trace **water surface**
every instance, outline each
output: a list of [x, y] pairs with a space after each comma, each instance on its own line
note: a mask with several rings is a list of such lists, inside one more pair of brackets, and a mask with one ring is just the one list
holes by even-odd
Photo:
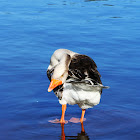
[[[89, 55], [97, 63], [98, 69], [102, 76], [102, 81], [104, 85], [108, 85], [112, 88], [103, 91], [100, 104], [86, 111], [84, 126], [86, 134], [81, 134], [81, 124], [67, 123], [64, 128], [66, 139], [74, 139], [84, 137], [87, 139], [120, 140], [136, 140], [140, 139], [140, 95], [139, 97], [140, 59], [139, 55], [140, 53], [140, 20], [139, 16], [140, 0], [67, 0], [59, 1], [55, 0], [51, 1], [41, 0], [21, 0], [23, 1], [14, 0], [10, 1], [6, 0], [1, 0], [0, 7], [0, 45], [1, 49], [0, 54], [0, 102], [0, 140], [32, 140], [61, 139], [61, 124], [50, 124], [48, 121], [56, 118], [60, 119], [61, 113], [61, 106], [53, 93], [48, 93], [47, 89], [49, 85], [49, 81], [46, 76], [46, 70], [49, 64], [50, 58], [55, 49], [64, 48], [83, 54]], [[67, 107], [66, 118], [68, 120], [72, 117], [80, 117], [81, 113], [81, 109], [76, 105]]]

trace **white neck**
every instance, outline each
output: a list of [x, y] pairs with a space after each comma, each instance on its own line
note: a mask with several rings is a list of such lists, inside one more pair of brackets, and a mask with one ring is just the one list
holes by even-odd
[[56, 66], [57, 65], [61, 62], [61, 63], [65, 62], [65, 61], [67, 58], [66, 54], [70, 55], [72, 59], [73, 55], [78, 54], [76, 53], [66, 49], [59, 49], [55, 51], [52, 56], [50, 62], [50, 64], [48, 68], [49, 70]]
[[53, 74], [51, 78], [52, 79], [56, 79], [60, 80], [64, 83], [68, 75], [69, 63], [70, 65], [71, 59], [76, 53], [73, 52], [69, 50], [63, 49], [59, 49], [55, 51], [51, 58], [50, 64], [48, 68], [48, 70], [54, 69]]

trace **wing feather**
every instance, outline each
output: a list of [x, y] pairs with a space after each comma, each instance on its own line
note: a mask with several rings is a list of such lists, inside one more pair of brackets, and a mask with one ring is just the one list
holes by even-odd
[[97, 85], [102, 84], [100, 77], [101, 77], [100, 73], [98, 72], [96, 63], [89, 57], [85, 55], [81, 55], [77, 54], [72, 58], [70, 65], [69, 66], [69, 75], [67, 79], [67, 82], [80, 82], [85, 83], [91, 85]]

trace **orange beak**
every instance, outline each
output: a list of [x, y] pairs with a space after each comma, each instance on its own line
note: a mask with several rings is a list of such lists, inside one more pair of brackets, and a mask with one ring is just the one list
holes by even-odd
[[62, 85], [62, 81], [54, 79], [52, 79], [48, 89], [48, 92], [50, 92], [55, 88], [60, 85]]

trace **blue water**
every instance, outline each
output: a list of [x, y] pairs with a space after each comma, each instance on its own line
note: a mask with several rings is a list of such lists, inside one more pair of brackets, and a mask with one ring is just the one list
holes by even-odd
[[[0, 3], [0, 64], [0, 140], [61, 140], [61, 125], [49, 123], [48, 121], [56, 118], [60, 119], [61, 113], [61, 106], [53, 93], [48, 93], [47, 89], [49, 85], [49, 81], [46, 75], [46, 70], [49, 64], [50, 58], [55, 49], [64, 48], [83, 54], [90, 56], [97, 63], [98, 69], [102, 76], [102, 81], [104, 85], [110, 86], [110, 89], [104, 90], [102, 96], [100, 104], [86, 111], [84, 126], [86, 134], [85, 138], [92, 140], [136, 140], [140, 139], [140, 97], [139, 93], [140, 81], [140, 13], [140, 0], [52, 0], [21, 0], [1, 0]], [[70, 122], [64, 126], [64, 132], [67, 139], [76, 139], [81, 132], [81, 128], [80, 123], [76, 124]], [[81, 109], [76, 105], [67, 107], [66, 116], [66, 121], [73, 117], [80, 117], [81, 113]]]

